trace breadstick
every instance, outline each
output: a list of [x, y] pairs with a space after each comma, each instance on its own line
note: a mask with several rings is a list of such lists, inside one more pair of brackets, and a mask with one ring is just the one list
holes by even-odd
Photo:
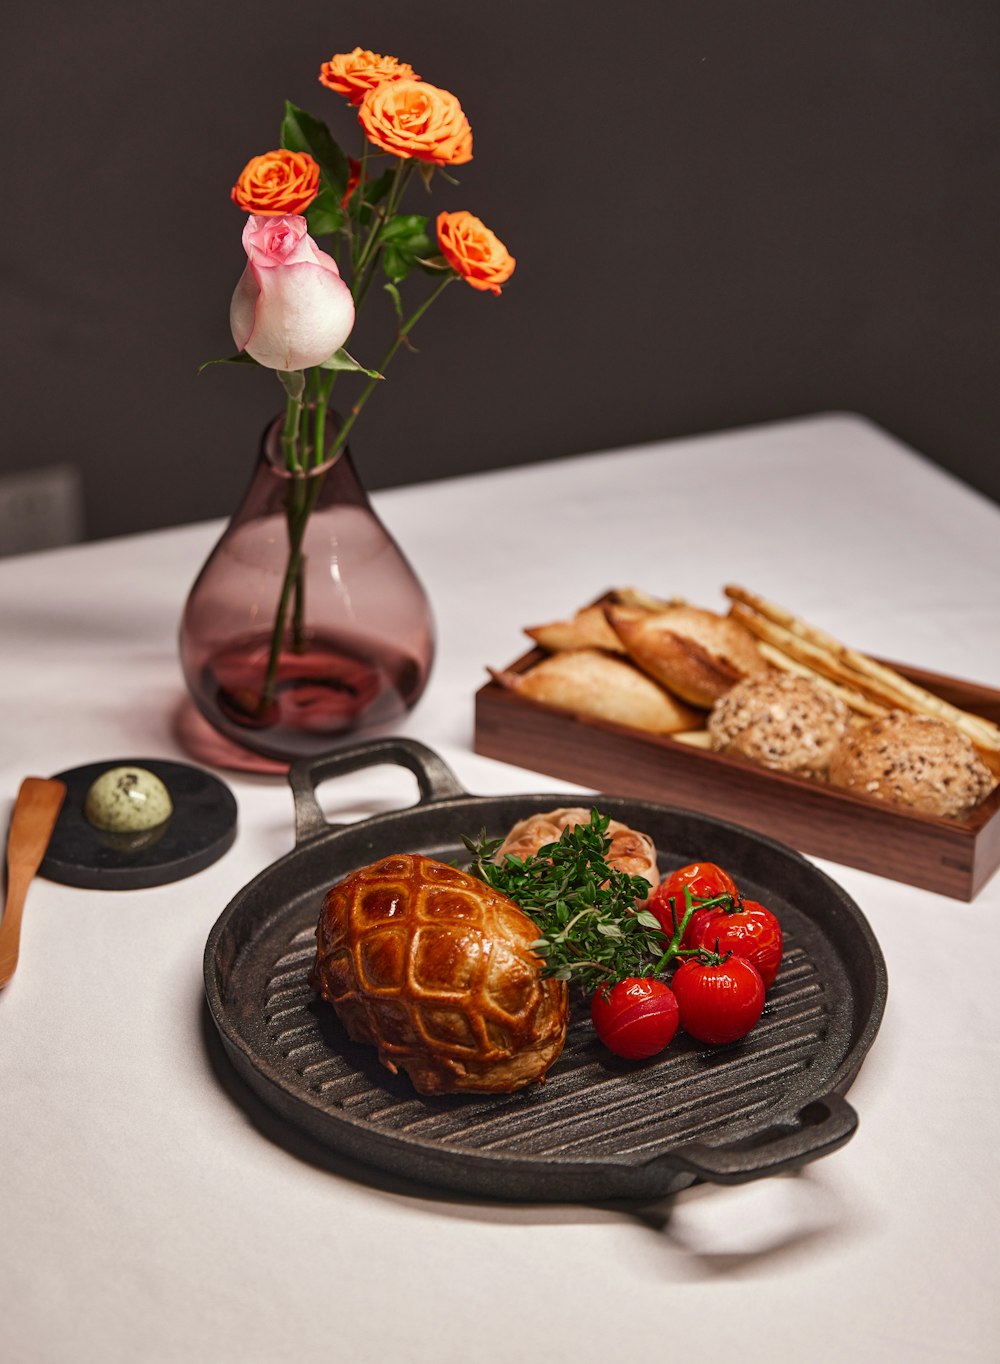
[[708, 729], [700, 729], [674, 733], [669, 736], [672, 740], [682, 743], [687, 746], [708, 749], [712, 746]]
[[889, 709], [898, 704], [896, 698], [847, 667], [835, 657], [770, 620], [738, 604], [734, 604], [729, 613], [757, 637], [793, 660], [810, 668], [824, 678], [856, 689], [878, 704], [885, 704]]
[[811, 626], [783, 608], [742, 588], [728, 585], [723, 592], [734, 602], [733, 613], [756, 634], [828, 676], [858, 688], [873, 699], [890, 706], [935, 716], [951, 723], [968, 737], [980, 751], [1000, 756], [1000, 728], [980, 716], [961, 710], [903, 677], [894, 670], [842, 644], [831, 636]]
[[761, 654], [774, 666], [784, 671], [807, 677], [821, 684], [838, 696], [856, 713], [872, 717], [876, 717], [887, 713], [887, 707], [874, 701], [854, 687], [840, 684], [805, 664], [794, 659], [785, 652], [761, 639], [758, 644]]

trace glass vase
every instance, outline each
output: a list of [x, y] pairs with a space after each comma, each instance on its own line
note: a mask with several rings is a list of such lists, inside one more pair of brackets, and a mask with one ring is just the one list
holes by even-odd
[[303, 473], [289, 473], [281, 460], [281, 417], [267, 428], [246, 494], [198, 576], [186, 601], [180, 631], [180, 657], [187, 687], [201, 715], [227, 739], [267, 760], [285, 762], [332, 748], [340, 737], [395, 721], [415, 704], [425, 688], [433, 658], [434, 630], [428, 599], [415, 573], [371, 507], [346, 447], [328, 463]]

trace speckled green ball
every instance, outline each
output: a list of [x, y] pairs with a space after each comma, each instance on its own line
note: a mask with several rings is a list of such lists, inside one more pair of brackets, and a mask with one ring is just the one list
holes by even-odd
[[169, 819], [173, 811], [173, 804], [166, 786], [156, 775], [140, 767], [123, 766], [110, 769], [95, 780], [85, 798], [84, 815], [93, 826], [105, 831], [117, 833], [131, 833], [155, 828]]

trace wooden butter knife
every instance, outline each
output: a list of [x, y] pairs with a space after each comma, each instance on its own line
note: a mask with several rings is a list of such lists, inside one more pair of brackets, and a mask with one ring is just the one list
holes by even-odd
[[15, 972], [18, 962], [21, 920], [27, 889], [42, 862], [66, 793], [66, 785], [58, 780], [29, 777], [22, 782], [12, 814], [7, 847], [7, 898], [0, 926], [0, 989], [7, 984]]

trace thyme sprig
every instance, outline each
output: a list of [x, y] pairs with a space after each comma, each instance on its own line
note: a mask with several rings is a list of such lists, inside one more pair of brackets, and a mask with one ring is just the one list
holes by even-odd
[[488, 838], [484, 829], [478, 839], [463, 839], [474, 859], [468, 871], [510, 898], [537, 923], [540, 937], [531, 945], [544, 962], [543, 975], [574, 983], [588, 991], [630, 976], [648, 976], [663, 970], [678, 948], [687, 915], [670, 938], [650, 911], [637, 908], [636, 901], [645, 899], [650, 889], [648, 880], [613, 869], [606, 860], [612, 839], [606, 835], [610, 818], [593, 809], [588, 823], [564, 828], [558, 841], [539, 848], [533, 856], [524, 859], [508, 854], [500, 865], [492, 861], [503, 840]]

